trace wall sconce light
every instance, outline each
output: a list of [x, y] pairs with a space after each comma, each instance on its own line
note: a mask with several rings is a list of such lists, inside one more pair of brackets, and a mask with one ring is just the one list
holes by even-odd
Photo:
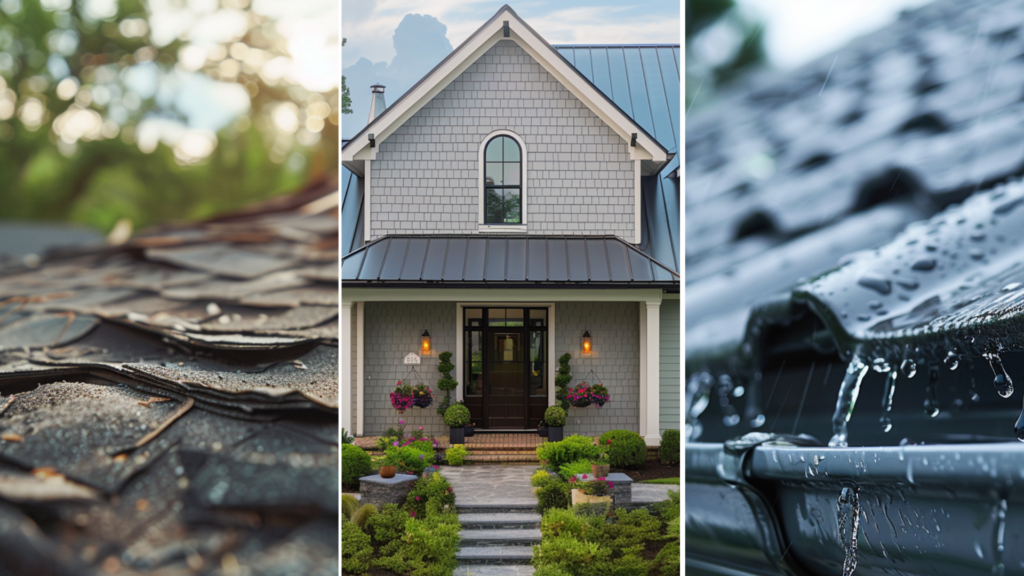
[[424, 355], [429, 355], [431, 348], [431, 342], [429, 332], [425, 329], [421, 337], [421, 353]]
[[585, 331], [582, 338], [582, 354], [585, 356], [590, 356], [592, 352], [592, 346], [591, 337], [589, 331]]

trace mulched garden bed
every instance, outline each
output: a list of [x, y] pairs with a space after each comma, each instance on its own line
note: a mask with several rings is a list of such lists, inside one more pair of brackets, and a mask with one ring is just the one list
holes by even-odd
[[659, 462], [648, 460], [641, 469], [611, 469], [612, 472], [620, 472], [627, 475], [636, 482], [653, 479], [664, 478], [681, 478], [681, 468], [680, 464], [664, 465]]

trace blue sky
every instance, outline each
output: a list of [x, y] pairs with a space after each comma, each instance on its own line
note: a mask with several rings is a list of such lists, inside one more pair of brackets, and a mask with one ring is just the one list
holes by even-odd
[[[386, 101], [391, 103], [499, 10], [504, 1], [447, 0], [342, 0], [342, 35], [348, 40], [342, 55], [342, 65], [353, 100], [353, 114], [343, 116], [342, 137], [351, 137], [366, 124], [369, 103], [369, 85], [377, 81], [387, 86]], [[554, 3], [541, 0], [508, 3], [532, 27], [551, 44], [679, 43], [681, 27], [680, 2], [676, 0], [639, 1], [631, 3], [620, 0], [567, 0]]]

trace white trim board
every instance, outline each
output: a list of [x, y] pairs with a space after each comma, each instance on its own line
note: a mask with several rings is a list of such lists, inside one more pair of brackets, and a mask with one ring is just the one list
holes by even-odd
[[342, 302], [409, 302], [422, 301], [445, 302], [471, 302], [477, 304], [512, 301], [518, 303], [563, 302], [640, 302], [654, 300], [659, 301], [666, 296], [659, 288], [634, 289], [511, 289], [505, 288], [471, 289], [417, 288], [342, 288]]
[[[380, 145], [406, 121], [500, 40], [510, 40], [519, 45], [576, 97], [595, 113], [625, 141], [630, 142], [633, 134], [637, 135], [636, 147], [630, 147], [631, 160], [650, 160], [656, 163], [669, 162], [670, 154], [629, 116], [615, 106], [607, 97], [591, 84], [506, 5], [439, 65], [342, 148], [342, 163], [357, 173], [364, 168], [356, 160], [372, 159]], [[508, 23], [510, 34], [507, 38], [503, 36], [504, 22]], [[369, 134], [375, 135], [375, 148], [370, 147]]]

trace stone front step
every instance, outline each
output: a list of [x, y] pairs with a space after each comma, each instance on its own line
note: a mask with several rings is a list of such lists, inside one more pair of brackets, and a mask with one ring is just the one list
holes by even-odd
[[530, 546], [541, 543], [541, 531], [537, 528], [522, 528], [520, 529], [464, 529], [461, 533], [461, 544], [462, 548], [479, 547], [493, 547]]
[[480, 463], [499, 462], [508, 462], [537, 463], [537, 458], [535, 453], [518, 453], [496, 454], [477, 454], [471, 452], [464, 457], [466, 462]]
[[525, 565], [461, 565], [453, 572], [453, 576], [532, 576], [536, 570], [533, 566]]
[[466, 513], [458, 515], [463, 529], [480, 530], [512, 529], [527, 528], [540, 528], [541, 515], [534, 513], [490, 513]]
[[529, 564], [533, 555], [532, 546], [481, 546], [463, 547], [456, 554], [456, 560], [463, 565], [522, 565]]
[[456, 510], [460, 517], [460, 521], [466, 514], [488, 514], [492, 515], [501, 514], [535, 514], [536, 510], [536, 503], [508, 503], [486, 504], [461, 504], [456, 502]]

